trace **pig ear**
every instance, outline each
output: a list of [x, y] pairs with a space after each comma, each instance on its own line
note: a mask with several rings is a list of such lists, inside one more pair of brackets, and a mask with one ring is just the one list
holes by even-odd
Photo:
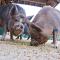
[[40, 32], [43, 31], [35, 25], [33, 24], [31, 24], [31, 27], [35, 29]]
[[34, 15], [30, 16], [25, 17], [30, 21]]
[[10, 11], [10, 14], [13, 15], [17, 15], [18, 14], [18, 10], [16, 6], [17, 5], [13, 5]]

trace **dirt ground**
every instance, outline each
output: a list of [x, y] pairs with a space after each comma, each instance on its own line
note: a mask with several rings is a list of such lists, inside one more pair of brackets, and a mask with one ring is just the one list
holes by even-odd
[[4, 41], [0, 41], [0, 60], [60, 60], [60, 43], [58, 44], [58, 48], [54, 48], [52, 44], [51, 45], [51, 41], [48, 41], [44, 46], [44, 44], [36, 47], [34, 46], [29, 46], [22, 44], [24, 45], [20, 45], [13, 42]]

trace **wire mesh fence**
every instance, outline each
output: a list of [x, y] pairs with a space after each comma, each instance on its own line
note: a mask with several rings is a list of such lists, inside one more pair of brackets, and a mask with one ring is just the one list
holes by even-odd
[[[53, 35], [49, 35], [51, 36], [48, 36], [48, 40], [53, 40]], [[60, 35], [59, 35], [56, 37], [59, 42], [60, 40]]]

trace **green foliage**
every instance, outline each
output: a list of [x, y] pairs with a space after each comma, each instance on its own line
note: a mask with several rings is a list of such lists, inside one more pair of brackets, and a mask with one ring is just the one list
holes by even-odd
[[4, 31], [5, 32], [3, 27], [0, 27], [0, 35], [3, 35]]
[[7, 44], [16, 45], [23, 45], [30, 46], [30, 42], [22, 41], [6, 41]]

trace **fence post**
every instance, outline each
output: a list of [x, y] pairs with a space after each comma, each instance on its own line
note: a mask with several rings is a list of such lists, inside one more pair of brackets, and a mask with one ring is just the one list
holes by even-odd
[[57, 47], [56, 45], [57, 43], [57, 39], [58, 33], [58, 29], [54, 28], [56, 29], [53, 29], [53, 41], [54, 47], [58, 48]]

